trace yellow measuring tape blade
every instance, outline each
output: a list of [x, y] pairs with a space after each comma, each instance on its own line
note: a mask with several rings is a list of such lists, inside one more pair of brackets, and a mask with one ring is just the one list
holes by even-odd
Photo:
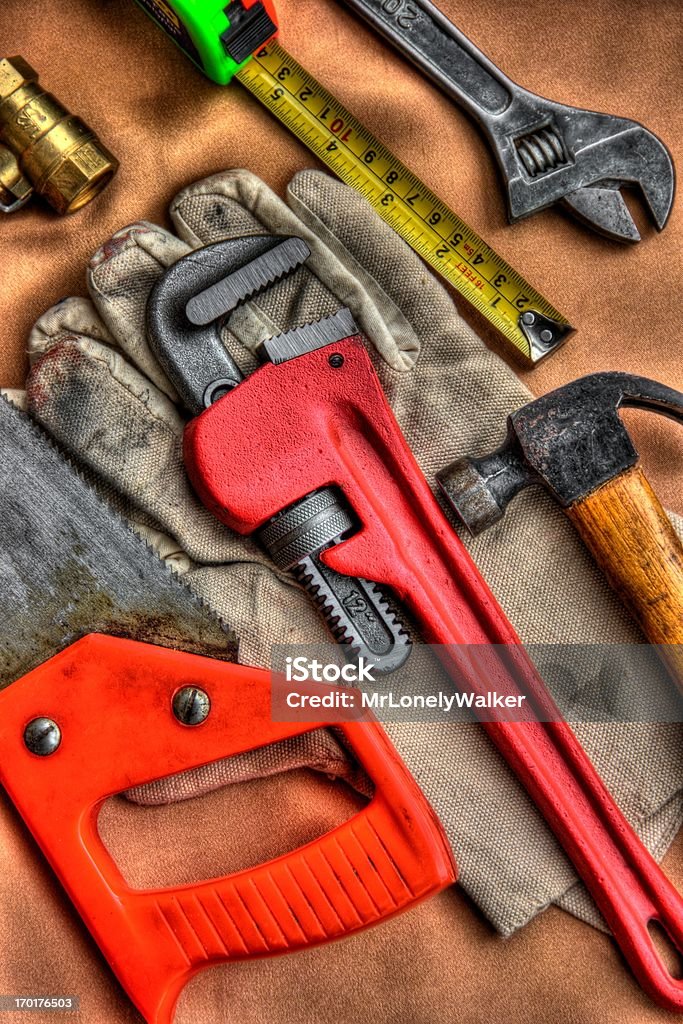
[[236, 74], [239, 80], [340, 179], [355, 189], [367, 199], [376, 211], [428, 264], [458, 290], [526, 359], [534, 363], [556, 349], [572, 330], [567, 320], [539, 293], [426, 186], [278, 44], [273, 41], [261, 50]]

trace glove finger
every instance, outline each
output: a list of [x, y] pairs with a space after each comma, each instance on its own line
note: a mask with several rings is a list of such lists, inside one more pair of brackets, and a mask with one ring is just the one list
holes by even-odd
[[[116, 349], [116, 342], [99, 316], [93, 302], [89, 299], [74, 296], [63, 299], [45, 312], [36, 322], [30, 332], [27, 345], [27, 355], [31, 366], [61, 341], [72, 341], [84, 338]], [[97, 468], [88, 467], [83, 463], [81, 467], [94, 487], [101, 492], [119, 515], [129, 520], [163, 560], [169, 560], [180, 572], [186, 559], [189, 568], [188, 556], [173, 553], [173, 548], [178, 549], [178, 544], [160, 532], [155, 521], [140, 509], [136, 507], [108, 481], [99, 476]], [[59, 427], [51, 420], [54, 426], [43, 425], [54, 431], [54, 436], [61, 435], [61, 442], [70, 446], [72, 442], [67, 442], [70, 427], [61, 419]], [[21, 407], [27, 411], [27, 397], [24, 391]], [[51, 387], [50, 380], [44, 380], [43, 385], [48, 391]]]
[[[81, 466], [81, 470], [93, 487], [97, 489], [118, 514], [129, 521], [140, 537], [144, 539], [161, 560], [167, 563], [181, 576], [193, 566], [190, 559], [174, 539], [157, 529], [151, 517], [145, 517], [145, 521], [139, 520], [140, 510], [134, 508], [130, 502], [97, 474], [92, 472], [89, 467]], [[0, 394], [18, 408], [25, 412], [30, 413], [27, 391], [19, 389], [0, 389]]]
[[164, 229], [146, 222], [138, 222], [123, 229], [111, 237], [93, 256], [87, 275], [88, 288], [94, 304], [109, 332], [132, 363], [154, 383], [156, 387], [170, 397], [175, 398], [174, 391], [149, 347], [146, 329], [146, 306], [150, 291], [165, 269], [190, 251], [189, 246]]
[[[373, 338], [380, 329], [381, 344], [377, 343], [378, 350], [393, 369], [410, 369], [416, 362], [422, 342], [428, 339], [433, 344], [431, 328], [435, 321], [448, 317], [451, 327], [449, 346], [481, 352], [481, 342], [459, 315], [445, 288], [411, 248], [375, 212], [367, 201], [354, 190], [321, 171], [305, 170], [296, 174], [288, 186], [287, 199], [299, 219], [328, 245], [339, 261], [354, 277], [367, 294], [371, 303], [360, 317], [361, 325]], [[376, 321], [377, 310], [387, 329], [384, 333]]]
[[173, 403], [115, 350], [91, 338], [72, 336], [57, 342], [32, 364], [27, 384], [27, 406], [36, 419], [76, 458], [138, 510], [151, 519], [157, 528], [172, 536], [193, 561], [214, 563], [263, 557], [253, 544], [238, 537], [221, 525], [196, 498], [185, 473], [182, 458], [183, 421]]
[[[236, 170], [222, 173], [196, 183], [181, 191], [171, 203], [170, 214], [178, 234], [193, 247], [247, 234], [295, 235], [304, 238], [312, 249], [307, 264], [241, 306], [231, 317], [225, 343], [239, 363], [240, 359], [233, 349], [233, 339], [251, 352], [267, 337], [334, 313], [343, 305], [348, 305], [357, 316], [368, 303], [367, 296], [349, 271], [342, 266], [326, 245], [288, 207], [265, 183], [248, 171]], [[248, 372], [256, 367], [255, 359], [250, 366], [243, 365]]]
[[115, 346], [114, 339], [99, 315], [93, 303], [88, 299], [81, 297], [69, 297], [59, 302], [45, 312], [36, 322], [29, 335], [27, 346], [27, 352], [30, 364], [43, 355], [55, 344], [61, 340], [76, 335], [83, 335], [106, 345]]
[[[271, 566], [256, 545], [224, 528], [197, 500], [187, 480], [182, 459], [181, 443], [184, 423], [175, 406], [116, 350], [113, 334], [99, 317], [96, 304], [84, 299], [72, 299], [56, 305], [43, 316], [34, 329], [31, 348], [33, 361], [29, 382], [31, 410], [35, 416], [110, 492], [118, 510], [154, 539], [151, 545], [185, 565], [185, 557], [198, 564], [220, 565], [233, 562], [248, 565], [253, 561]], [[302, 593], [290, 576], [282, 577], [284, 595], [278, 602], [271, 593], [260, 607], [284, 606]], [[255, 641], [248, 643], [251, 663], [268, 663], [269, 651]], [[159, 245], [149, 237], [157, 231], [151, 224], [135, 236], [143, 241], [142, 256]], [[252, 601], [243, 632], [255, 635], [256, 610]], [[101, 258], [117, 260], [121, 246], [105, 246]], [[311, 612], [298, 618], [312, 621], [320, 631], [318, 616]], [[121, 232], [123, 246], [132, 247], [130, 232]], [[302, 630], [302, 640], [311, 633]]]

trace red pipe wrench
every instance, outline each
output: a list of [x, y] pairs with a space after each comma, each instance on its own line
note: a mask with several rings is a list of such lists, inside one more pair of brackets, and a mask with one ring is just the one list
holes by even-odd
[[[670, 1010], [683, 1011], [683, 980], [673, 977], [652, 941], [648, 925], [657, 921], [677, 949], [683, 953], [683, 902], [620, 812], [569, 726], [563, 721], [507, 619], [439, 507], [393, 416], [360, 335], [343, 314], [271, 339], [261, 347], [269, 362], [244, 379], [221, 347], [218, 327], [220, 316], [306, 259], [300, 239], [258, 239], [221, 243], [193, 253], [170, 268], [151, 297], [149, 311], [150, 341], [181, 394], [198, 415], [185, 428], [185, 461], [198, 495], [220, 520], [241, 534], [258, 534], [282, 566], [293, 564], [325, 534], [325, 498], [332, 494], [333, 517], [346, 510], [349, 526], [317, 555], [321, 564], [343, 576], [369, 579], [390, 589], [413, 615], [426, 642], [442, 646], [442, 662], [459, 686], [484, 694], [493, 680], [498, 692], [531, 695], [528, 721], [488, 720], [483, 727], [536, 804], [594, 898], [640, 984], [659, 1003]], [[485, 679], [480, 676], [461, 645], [509, 645], [490, 648]], [[310, 532], [305, 521], [308, 503], [313, 502]]]

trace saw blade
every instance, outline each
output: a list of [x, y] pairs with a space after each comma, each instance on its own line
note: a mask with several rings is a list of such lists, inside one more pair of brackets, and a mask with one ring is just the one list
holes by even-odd
[[46, 434], [26, 415], [4, 398], [0, 399], [0, 688], [6, 686], [80, 637], [92, 632], [103, 632], [229, 660], [236, 658], [236, 641], [223, 624], [86, 481]]

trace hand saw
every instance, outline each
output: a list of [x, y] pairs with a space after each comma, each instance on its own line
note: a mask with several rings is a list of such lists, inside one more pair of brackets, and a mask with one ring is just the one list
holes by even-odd
[[337, 176], [364, 196], [378, 213], [428, 264], [447, 281], [497, 329], [516, 354], [533, 365], [555, 351], [574, 331], [566, 318], [461, 219], [304, 68], [273, 39], [278, 27], [273, 0], [185, 0], [136, 0], [204, 74], [222, 86], [236, 78]]
[[341, 724], [344, 741], [374, 784], [374, 796], [357, 815], [323, 837], [286, 855], [247, 870], [197, 884], [140, 891], [128, 886], [98, 835], [97, 816], [105, 799], [123, 790], [304, 733], [320, 726], [272, 722], [269, 672], [221, 660], [234, 654], [234, 644], [211, 614], [84, 481], [29, 419], [3, 399], [0, 403], [0, 605], [1, 611], [0, 780], [133, 1003], [149, 1024], [170, 1024], [181, 988], [198, 970], [218, 963], [284, 953], [339, 938], [391, 916], [452, 883], [456, 876], [450, 848], [433, 812], [379, 725], [372, 720]]
[[[389, 589], [407, 608], [427, 644], [439, 645], [440, 659], [456, 685], [485, 698], [490, 679], [509, 696], [527, 695], [528, 721], [511, 721], [503, 712], [481, 724], [545, 818], [602, 912], [623, 954], [643, 988], [667, 1009], [683, 1012], [683, 979], [672, 976], [648, 929], [656, 921], [679, 952], [683, 950], [683, 901], [629, 825], [554, 703], [503, 612], [438, 505], [390, 409], [359, 332], [348, 310], [265, 341], [260, 348], [264, 365], [244, 379], [220, 341], [220, 319], [250, 295], [284, 273], [281, 255], [286, 239], [232, 239], [194, 251], [169, 268], [153, 290], [148, 305], [149, 342], [187, 406], [201, 412], [185, 427], [185, 463], [198, 495], [222, 522], [241, 534], [257, 536], [281, 570], [293, 569], [313, 553], [321, 563], [342, 576], [360, 576]], [[490, 645], [486, 673], [469, 658], [468, 645]], [[306, 261], [305, 248], [289, 246], [296, 254], [289, 271]]]

